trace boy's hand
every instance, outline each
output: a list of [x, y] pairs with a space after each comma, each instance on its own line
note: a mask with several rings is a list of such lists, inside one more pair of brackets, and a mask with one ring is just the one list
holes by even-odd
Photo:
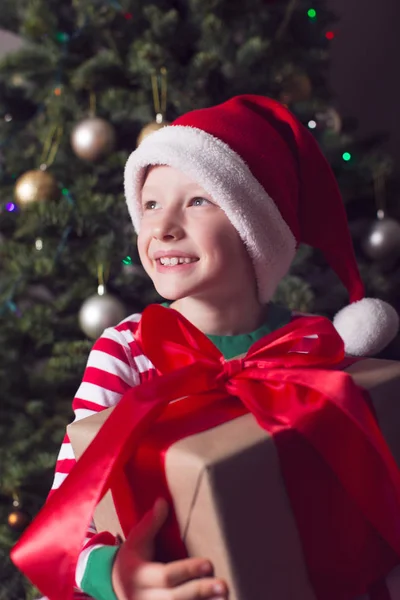
[[166, 519], [168, 511], [167, 503], [162, 500], [158, 500], [153, 508], [132, 531], [117, 553], [112, 572], [112, 584], [118, 600], [199, 600], [211, 598], [215, 600], [222, 600], [228, 597], [228, 590], [225, 582], [213, 577], [213, 567], [209, 560], [198, 558], [190, 558], [166, 564], [151, 562], [154, 554], [154, 540]]

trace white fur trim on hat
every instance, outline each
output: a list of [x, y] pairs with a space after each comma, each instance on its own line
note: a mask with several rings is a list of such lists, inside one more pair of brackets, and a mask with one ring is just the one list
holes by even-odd
[[184, 126], [167, 126], [146, 137], [135, 151], [130, 156], [125, 167], [125, 192], [129, 211], [136, 231], [140, 230], [141, 208], [141, 192], [147, 167], [151, 165], [167, 165], [180, 170], [201, 185], [224, 211], [244, 242], [252, 260], [258, 285], [260, 302], [268, 302], [274, 293], [279, 282], [286, 274], [294, 257], [296, 249], [296, 241], [293, 234], [281, 215], [273, 201], [252, 173], [241, 157], [222, 141], [200, 129]]
[[375, 355], [381, 351], [397, 334], [399, 327], [399, 316], [393, 307], [382, 300], [369, 298], [364, 298], [345, 307], [338, 312], [334, 318], [333, 323], [335, 327], [345, 344], [345, 350], [347, 354], [354, 356], [370, 356]]

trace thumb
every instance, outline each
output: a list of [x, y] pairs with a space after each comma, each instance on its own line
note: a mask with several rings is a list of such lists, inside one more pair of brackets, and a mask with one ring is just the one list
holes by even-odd
[[168, 504], [165, 499], [160, 498], [155, 503], [152, 509], [146, 513], [139, 523], [130, 532], [126, 541], [127, 546], [134, 548], [142, 554], [142, 552], [148, 553], [152, 547], [154, 539], [166, 521], [168, 514]]

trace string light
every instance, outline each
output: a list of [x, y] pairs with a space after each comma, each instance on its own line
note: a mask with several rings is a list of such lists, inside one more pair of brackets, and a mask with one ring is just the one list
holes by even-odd
[[9, 299], [10, 300], [6, 300], [2, 306], [0, 306], [0, 316], [6, 313], [7, 310], [13, 313], [19, 318], [22, 316], [22, 313], [18, 307], [13, 301]]
[[127, 20], [131, 20], [133, 18], [133, 14], [131, 13], [126, 13], [125, 12], [124, 17]]
[[5, 205], [7, 211], [10, 212], [15, 212], [17, 209], [17, 205], [12, 202], [10, 202]]
[[352, 157], [351, 153], [347, 152], [345, 152], [342, 154], [342, 158], [345, 162], [349, 162], [350, 161]]
[[332, 31], [327, 31], [325, 35], [326, 39], [331, 40], [333, 40], [335, 37], [335, 33]]
[[317, 122], [314, 120], [310, 120], [308, 123], [308, 127], [311, 129], [315, 129], [317, 126]]
[[62, 195], [65, 197], [69, 204], [73, 205], [74, 204], [74, 200], [71, 193], [68, 188], [64, 187], [62, 189]]
[[61, 87], [57, 86], [59, 87], [57, 87], [54, 89], [54, 93], [56, 96], [60, 96], [62, 92]]
[[65, 43], [69, 41], [70, 37], [67, 33], [63, 32], [57, 32], [55, 38], [56, 36], [56, 40], [61, 43]]
[[122, 261], [123, 264], [126, 265], [132, 265], [133, 263], [133, 259], [132, 261], [131, 255], [130, 257], [129, 255], [125, 257]]
[[316, 19], [317, 15], [317, 13], [315, 9], [312, 8], [308, 10], [307, 14], [309, 18], [313, 20]]

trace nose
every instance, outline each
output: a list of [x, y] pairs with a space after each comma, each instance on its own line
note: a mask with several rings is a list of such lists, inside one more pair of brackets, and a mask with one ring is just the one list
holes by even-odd
[[169, 241], [177, 239], [181, 239], [184, 235], [184, 231], [182, 226], [177, 215], [171, 212], [167, 211], [160, 211], [161, 214], [157, 219], [153, 226], [153, 237], [158, 240], [165, 241]]

